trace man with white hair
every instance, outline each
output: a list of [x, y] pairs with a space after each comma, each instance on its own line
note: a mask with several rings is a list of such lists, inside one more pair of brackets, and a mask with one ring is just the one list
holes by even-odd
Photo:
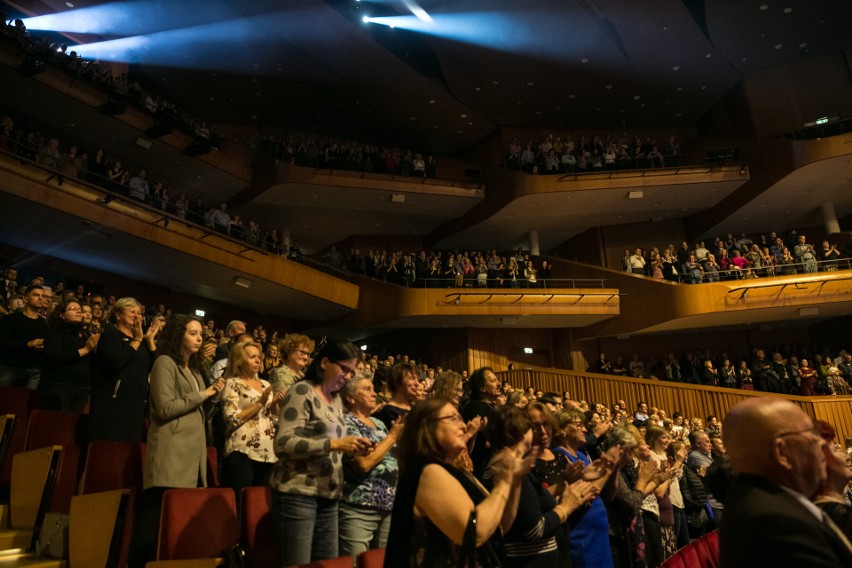
[[725, 495], [725, 514], [720, 531], [720, 565], [729, 568], [763, 566], [827, 567], [852, 566], [852, 546], [835, 524], [810, 501], [826, 476], [825, 442], [818, 433], [811, 418], [792, 402], [781, 399], [763, 397], [746, 400], [734, 406], [727, 414], [724, 421], [724, 442], [733, 468], [738, 474]]

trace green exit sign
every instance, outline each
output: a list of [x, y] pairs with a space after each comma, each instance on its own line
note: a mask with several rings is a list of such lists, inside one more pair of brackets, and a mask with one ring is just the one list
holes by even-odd
[[828, 117], [821, 117], [816, 120], [816, 124], [819, 125], [825, 124], [829, 121]]

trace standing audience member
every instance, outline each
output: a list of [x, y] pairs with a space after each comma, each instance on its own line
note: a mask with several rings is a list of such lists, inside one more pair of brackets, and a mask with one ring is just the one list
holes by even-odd
[[477, 479], [451, 465], [466, 446], [466, 424], [451, 403], [439, 399], [429, 399], [418, 404], [406, 418], [406, 426], [399, 444], [400, 477], [384, 564], [390, 567], [425, 566], [465, 566], [469, 564], [487, 568], [506, 566], [501, 534], [510, 530], [517, 512], [521, 480], [529, 470], [532, 461], [508, 449], [502, 450], [490, 464], [491, 492], [487, 491]]
[[[504, 536], [504, 541], [507, 559], [506, 567], [529, 568], [539, 567], [546, 568], [559, 564], [560, 558], [556, 537], [562, 526], [574, 513], [597, 497], [599, 489], [590, 482], [580, 480], [570, 484], [563, 484], [565, 489], [558, 495], [551, 494], [546, 483], [536, 476], [534, 472], [530, 472], [521, 480], [520, 497], [517, 516], [511, 528]], [[518, 453], [531, 447], [533, 438], [530, 419], [523, 409], [513, 406], [504, 406], [494, 413], [494, 418], [488, 425], [490, 439], [495, 452], [507, 448]]]
[[380, 409], [373, 414], [374, 418], [383, 422], [387, 430], [391, 429], [394, 422], [408, 413], [419, 398], [418, 393], [419, 384], [415, 368], [412, 364], [399, 361], [391, 367], [388, 386], [392, 398]]
[[338, 504], [343, 488], [343, 454], [364, 455], [374, 447], [368, 438], [346, 435], [342, 404], [338, 393], [354, 372], [360, 356], [359, 348], [348, 342], [329, 342], [318, 354], [305, 373], [305, 378], [287, 391], [280, 405], [279, 425], [275, 441], [275, 451], [278, 458], [271, 477], [272, 493], [272, 519], [280, 566], [285, 567], [338, 557]]
[[160, 328], [161, 320], [155, 317], [147, 330], [143, 332], [143, 319], [140, 302], [130, 297], [116, 300], [113, 310], [115, 325], [105, 325], [98, 344], [97, 355], [98, 361], [97, 370], [92, 385], [89, 421], [89, 440], [121, 441], [138, 443], [142, 441], [146, 401], [148, 397], [149, 374], [157, 348], [155, 338]]
[[77, 412], [83, 412], [88, 402], [88, 395], [91, 387], [92, 371], [92, 354], [98, 343], [100, 334], [86, 336], [83, 331], [83, 314], [80, 302], [73, 298], [64, 302], [51, 314], [48, 332], [44, 344], [44, 353], [45, 359], [44, 372], [38, 387], [41, 407], [54, 410]]
[[151, 426], [148, 434], [143, 486], [144, 490], [142, 517], [136, 525], [129, 564], [131, 568], [144, 565], [154, 551], [163, 495], [167, 489], [207, 487], [207, 473], [206, 415], [225, 383], [221, 378], [209, 387], [204, 384], [201, 374], [202, 323], [198, 318], [184, 314], [176, 314], [167, 322], [160, 340], [160, 353], [151, 370], [150, 418]]
[[[462, 414], [466, 424], [478, 416], [486, 424], [497, 407], [498, 398], [502, 393], [500, 381], [492, 368], [484, 367], [474, 371], [466, 385], [468, 392], [468, 400], [463, 405]], [[487, 438], [486, 432], [481, 432], [476, 435], [470, 455], [473, 462], [474, 473], [480, 480], [489, 462], [491, 450]]]
[[44, 301], [44, 288], [40, 285], [30, 285], [25, 289], [23, 309], [0, 319], [0, 380], [0, 386], [26, 387], [32, 389], [37, 388], [42, 373], [44, 341], [48, 331], [46, 321], [40, 314]]
[[304, 377], [304, 371], [310, 362], [310, 357], [315, 347], [315, 342], [305, 335], [297, 334], [286, 334], [277, 346], [283, 358], [283, 363], [273, 371], [270, 371], [270, 381], [276, 390], [282, 390], [286, 393], [291, 386]]
[[370, 378], [356, 375], [345, 384], [340, 397], [346, 409], [344, 417], [348, 435], [367, 439], [374, 447], [367, 455], [344, 457], [344, 484], [342, 497], [339, 507], [339, 554], [352, 556], [354, 563], [359, 554], [370, 548], [386, 548], [398, 476], [395, 444], [403, 432], [405, 417], [398, 418], [389, 429], [382, 422], [370, 417], [376, 406], [376, 395]]
[[274, 449], [274, 441], [279, 401], [283, 398], [283, 391], [274, 391], [270, 383], [259, 378], [261, 347], [257, 342], [236, 343], [231, 349], [228, 366], [224, 373], [225, 381], [221, 398], [222, 414], [227, 429], [224, 450], [224, 458], [222, 464], [222, 485], [234, 489], [238, 503], [242, 487], [268, 485], [271, 472], [276, 460]]
[[720, 566], [732, 568], [762, 566], [794, 566], [825, 567], [852, 566], [852, 546], [839, 529], [810, 499], [826, 479], [825, 441], [816, 430], [810, 417], [791, 401], [767, 397], [749, 399], [739, 403], [729, 410], [724, 421], [724, 436], [731, 464], [738, 474], [726, 493], [726, 512], [720, 532]]

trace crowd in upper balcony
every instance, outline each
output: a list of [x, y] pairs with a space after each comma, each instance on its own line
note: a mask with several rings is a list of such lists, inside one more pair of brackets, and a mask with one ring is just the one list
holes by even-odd
[[687, 283], [716, 282], [723, 280], [746, 279], [774, 276], [828, 272], [849, 268], [848, 259], [852, 258], [852, 236], [840, 243], [824, 240], [817, 246], [807, 240], [807, 236], [792, 228], [782, 237], [775, 231], [750, 237], [743, 231], [736, 238], [730, 232], [725, 236], [696, 242], [691, 245], [685, 241], [681, 242], [680, 249], [669, 243], [661, 252], [658, 247], [625, 249], [621, 263], [622, 271], [657, 279], [663, 279]]
[[681, 162], [681, 147], [674, 135], [664, 144], [658, 144], [654, 138], [648, 137], [643, 141], [637, 135], [631, 139], [626, 131], [622, 136], [617, 139], [609, 135], [588, 137], [584, 135], [577, 137], [569, 133], [564, 137], [549, 134], [544, 140], [537, 143], [529, 140], [524, 146], [518, 138], [513, 138], [508, 147], [505, 163], [507, 168], [537, 175], [574, 174], [630, 169], [642, 169], [679, 166]]
[[346, 256], [333, 245], [331, 249], [321, 257], [327, 266], [410, 287], [427, 288], [465, 287], [484, 288], [532, 288], [547, 287], [552, 277], [552, 267], [546, 259], [539, 262], [532, 259], [528, 253], [521, 249], [507, 255], [499, 255], [495, 249], [488, 251], [465, 251], [461, 250], [445, 251], [420, 251], [405, 253], [400, 249], [393, 251], [371, 249], [363, 256], [359, 248], [351, 248]]
[[437, 178], [437, 158], [433, 155], [395, 147], [373, 145], [361, 142], [348, 140], [329, 140], [309, 138], [301, 139], [294, 139], [281, 135], [272, 134], [252, 142], [258, 150], [280, 162], [307, 167], [381, 173], [408, 177], [429, 178]]
[[[199, 118], [166, 97], [144, 76], [115, 71], [105, 62], [84, 59], [75, 51], [68, 51], [67, 45], [54, 43], [51, 38], [28, 31], [21, 20], [8, 21], [0, 14], [3, 19], [0, 28], [0, 36], [26, 50], [31, 55], [27, 64], [38, 67], [49, 63], [63, 69], [84, 81], [108, 93], [113, 101], [130, 104], [155, 118], [156, 124], [175, 128], [193, 137], [195, 143], [218, 149], [224, 144], [224, 137], [215, 131], [213, 125]], [[290, 164], [308, 167], [353, 170], [425, 178], [437, 178], [435, 155], [389, 146], [379, 146], [351, 140], [294, 139], [281, 135], [272, 134], [251, 139], [249, 145], [263, 154]]]

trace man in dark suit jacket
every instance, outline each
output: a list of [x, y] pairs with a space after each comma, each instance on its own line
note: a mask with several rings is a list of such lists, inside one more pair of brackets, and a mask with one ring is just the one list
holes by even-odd
[[852, 546], [810, 500], [825, 477], [825, 459], [822, 449], [825, 443], [816, 432], [812, 420], [797, 405], [785, 400], [766, 397], [746, 400], [733, 407], [726, 416], [724, 426], [724, 442], [733, 467], [739, 474], [725, 495], [725, 512], [720, 531], [720, 566], [727, 568], [765, 566], [798, 568], [852, 566]]

